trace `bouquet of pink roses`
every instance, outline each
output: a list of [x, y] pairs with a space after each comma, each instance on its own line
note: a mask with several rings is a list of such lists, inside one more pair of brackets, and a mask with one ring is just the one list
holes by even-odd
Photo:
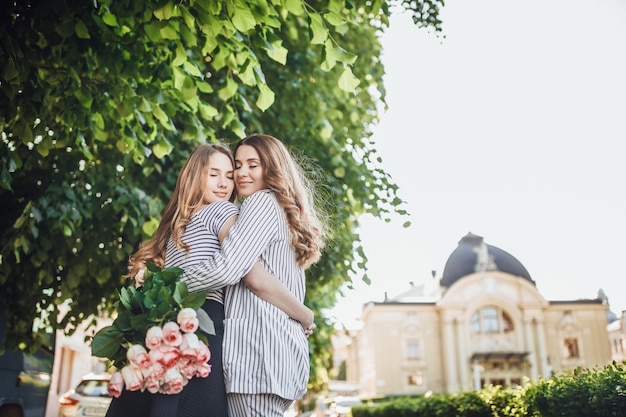
[[198, 330], [200, 326], [208, 333], [214, 334], [211, 320], [201, 308], [206, 296], [203, 292], [189, 294], [186, 284], [178, 280], [183, 271], [179, 268], [166, 268], [162, 270], [150, 263], [145, 273], [143, 285], [139, 288], [129, 287], [120, 288], [117, 316], [111, 326], [105, 327], [95, 334], [92, 341], [92, 355], [110, 359], [112, 365], [118, 369], [111, 378], [108, 388], [111, 395], [118, 397], [124, 387], [128, 390], [146, 390], [152, 393], [178, 394], [192, 377], [207, 377], [212, 369], [208, 363], [211, 356], [206, 337]]

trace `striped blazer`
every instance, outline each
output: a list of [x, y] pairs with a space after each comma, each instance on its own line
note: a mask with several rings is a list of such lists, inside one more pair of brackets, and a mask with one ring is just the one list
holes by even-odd
[[308, 342], [299, 323], [287, 316], [284, 312], [254, 295], [241, 279], [252, 267], [258, 259], [266, 270], [278, 278], [301, 302], [305, 298], [305, 278], [303, 269], [296, 263], [294, 250], [290, 242], [290, 234], [284, 212], [272, 192], [263, 190], [253, 194], [245, 199], [240, 209], [239, 218], [223, 242], [221, 250], [206, 260], [185, 270], [182, 279], [189, 286], [190, 291], [211, 290], [227, 285], [225, 292], [225, 327], [223, 359], [227, 393], [268, 393], [292, 400], [301, 398], [306, 391], [310, 368]]

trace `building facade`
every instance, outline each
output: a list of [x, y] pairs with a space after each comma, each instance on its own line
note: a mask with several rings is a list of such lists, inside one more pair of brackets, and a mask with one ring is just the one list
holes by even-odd
[[621, 316], [615, 320], [612, 321], [607, 328], [609, 333], [610, 342], [612, 354], [612, 359], [617, 362], [621, 362], [626, 361], [626, 311], [622, 311]]
[[525, 267], [509, 253], [485, 243], [481, 237], [470, 233], [463, 237], [447, 261], [442, 278], [431, 283], [412, 287], [406, 292], [394, 298], [366, 304], [362, 312], [363, 327], [354, 337], [348, 357], [348, 378], [358, 382], [361, 396], [369, 397], [416, 394], [431, 392], [457, 392], [478, 389], [488, 384], [508, 386], [522, 385], [526, 379], [535, 379], [578, 367], [604, 366], [612, 361], [612, 355], [607, 328], [608, 305], [604, 299], [561, 301], [548, 301], [540, 294]]

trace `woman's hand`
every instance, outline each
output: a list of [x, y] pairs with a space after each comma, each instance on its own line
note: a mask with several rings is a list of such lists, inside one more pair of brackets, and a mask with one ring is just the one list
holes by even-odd
[[141, 268], [137, 274], [136, 274], [134, 278], [135, 282], [135, 288], [137, 289], [141, 287], [143, 285], [144, 281], [145, 268], [142, 269]]
[[305, 327], [302, 324], [305, 335], [307, 338], [312, 335], [317, 326], [316, 326], [314, 322], [307, 327]]
[[302, 310], [304, 310], [304, 314], [301, 319], [300, 323], [306, 336], [309, 337], [317, 327], [314, 321], [314, 316], [313, 311], [306, 306], [302, 305]]

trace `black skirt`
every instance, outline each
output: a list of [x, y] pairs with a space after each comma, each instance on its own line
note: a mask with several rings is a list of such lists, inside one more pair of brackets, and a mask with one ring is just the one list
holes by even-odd
[[195, 377], [190, 380], [181, 393], [173, 395], [161, 394], [152, 394], [146, 391], [131, 391], [123, 390], [119, 398], [113, 398], [105, 417], [228, 417], [228, 412], [222, 361], [222, 346], [224, 330], [223, 324], [224, 318], [224, 309], [221, 303], [211, 300], [207, 300], [202, 307], [213, 321], [215, 326], [216, 335], [205, 334], [208, 340], [211, 353], [211, 358], [209, 362], [211, 366], [211, 372], [208, 377], [204, 378]]

